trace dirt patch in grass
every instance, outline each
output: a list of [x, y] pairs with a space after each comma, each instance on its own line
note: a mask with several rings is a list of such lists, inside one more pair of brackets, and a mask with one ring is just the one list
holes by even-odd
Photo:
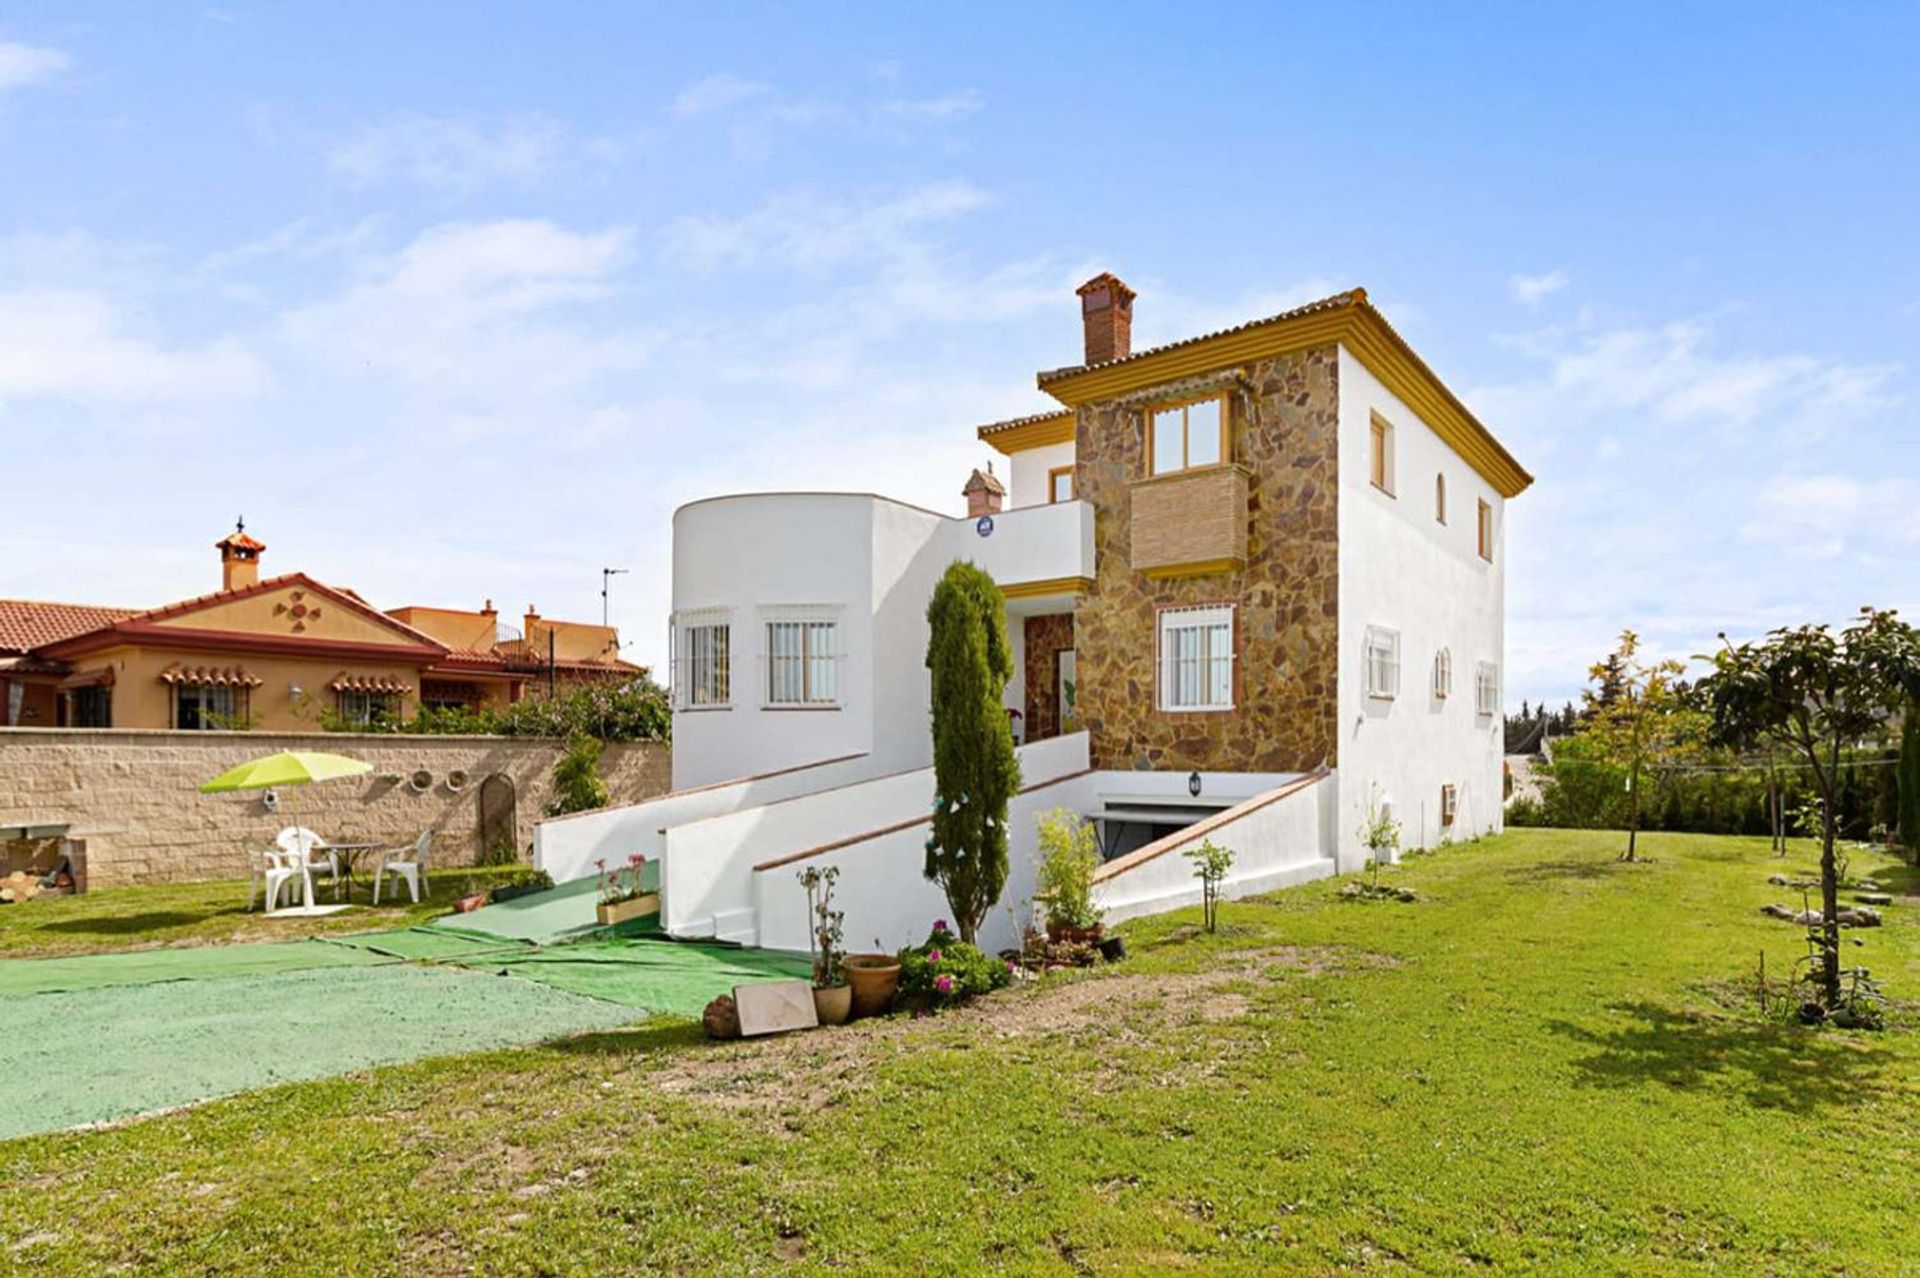
[[870, 1086], [869, 1068], [927, 1040], [994, 1041], [1072, 1037], [1096, 1030], [1111, 1048], [1151, 1038], [1151, 1025], [1129, 1023], [1137, 1020], [1219, 1024], [1243, 1018], [1252, 1010], [1258, 985], [1296, 974], [1315, 976], [1341, 969], [1397, 967], [1389, 956], [1335, 947], [1280, 946], [1230, 951], [1204, 973], [1150, 973], [1120, 970], [1050, 975], [1029, 985], [1009, 989], [928, 1018], [897, 1016], [859, 1022], [844, 1028], [701, 1046], [671, 1054], [646, 1075], [646, 1087], [771, 1120], [773, 1128], [792, 1130], [798, 1121]]

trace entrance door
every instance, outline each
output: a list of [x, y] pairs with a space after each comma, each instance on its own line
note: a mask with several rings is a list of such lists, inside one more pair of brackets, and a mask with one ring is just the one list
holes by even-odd
[[480, 846], [483, 862], [492, 864], [511, 863], [519, 859], [519, 849], [517, 845], [516, 794], [511, 778], [497, 773], [485, 778], [478, 790]]

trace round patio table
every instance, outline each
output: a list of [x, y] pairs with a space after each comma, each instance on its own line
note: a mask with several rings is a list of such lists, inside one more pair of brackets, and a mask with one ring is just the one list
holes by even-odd
[[336, 856], [339, 871], [334, 880], [334, 890], [335, 900], [349, 899], [355, 873], [361, 862], [369, 853], [384, 850], [390, 845], [376, 842], [331, 842], [324, 845], [323, 850]]

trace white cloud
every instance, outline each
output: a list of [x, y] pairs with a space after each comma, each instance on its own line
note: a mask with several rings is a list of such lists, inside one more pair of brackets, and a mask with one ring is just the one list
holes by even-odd
[[727, 73], [721, 73], [707, 76], [690, 84], [675, 97], [669, 108], [671, 114], [684, 119], [727, 109], [771, 92], [773, 86]]
[[774, 196], [752, 212], [733, 218], [685, 217], [672, 222], [663, 233], [664, 255], [670, 262], [705, 268], [720, 266], [744, 267], [767, 263], [779, 268], [816, 274], [859, 257], [900, 250], [908, 229], [958, 216], [985, 206], [990, 197], [966, 182], [940, 182], [864, 203], [824, 199], [806, 192]]
[[0, 41], [0, 92], [45, 83], [54, 79], [68, 68], [71, 59], [64, 52], [48, 47], [27, 45], [23, 43]]
[[13, 401], [48, 400], [107, 407], [242, 398], [262, 392], [272, 381], [266, 368], [248, 347], [235, 339], [222, 339], [196, 346], [165, 346], [129, 332], [127, 318], [103, 295], [74, 290], [37, 290], [0, 294], [0, 407]]
[[645, 335], [595, 318], [591, 307], [617, 293], [619, 273], [631, 258], [631, 231], [574, 232], [541, 219], [446, 224], [424, 231], [400, 251], [362, 264], [360, 280], [332, 298], [288, 313], [282, 318], [282, 336], [295, 359], [341, 369], [375, 370], [415, 389], [433, 412], [464, 420], [463, 432], [491, 429], [474, 423], [482, 418], [523, 424], [543, 401], [551, 410], [602, 375], [643, 366], [653, 343]]
[[1564, 270], [1556, 269], [1537, 275], [1515, 274], [1509, 278], [1509, 288], [1516, 299], [1529, 306], [1536, 306], [1547, 297], [1565, 288], [1570, 282], [1570, 277]]
[[882, 103], [879, 108], [882, 115], [927, 122], [942, 122], [963, 119], [977, 113], [985, 107], [986, 100], [979, 92], [969, 89], [930, 98], [922, 99], [896, 99]]
[[364, 185], [400, 180], [438, 188], [471, 189], [497, 182], [526, 183], [546, 173], [560, 161], [567, 142], [566, 132], [558, 123], [542, 118], [512, 119], [493, 124], [452, 117], [409, 116], [368, 126], [330, 146], [326, 160], [332, 169]]
[[1830, 559], [1849, 554], [1896, 554], [1920, 542], [1920, 485], [1907, 476], [1865, 480], [1835, 473], [1781, 474], [1767, 481], [1758, 492], [1753, 517], [1739, 529], [1742, 539], [1793, 555]]

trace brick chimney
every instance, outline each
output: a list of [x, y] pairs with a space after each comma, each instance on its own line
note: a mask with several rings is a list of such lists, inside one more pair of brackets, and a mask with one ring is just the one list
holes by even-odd
[[259, 557], [267, 546], [245, 533], [243, 519], [238, 519], [234, 532], [214, 544], [220, 552], [222, 571], [222, 592], [229, 592], [257, 585], [259, 578]]
[[1084, 362], [1090, 365], [1126, 358], [1131, 354], [1130, 339], [1131, 309], [1136, 293], [1115, 275], [1103, 272], [1075, 290], [1081, 299], [1084, 331]]
[[990, 462], [985, 472], [975, 468], [961, 491], [967, 500], [968, 517], [976, 519], [983, 515], [1000, 512], [1005, 492], [1004, 484], [992, 473], [992, 467]]

